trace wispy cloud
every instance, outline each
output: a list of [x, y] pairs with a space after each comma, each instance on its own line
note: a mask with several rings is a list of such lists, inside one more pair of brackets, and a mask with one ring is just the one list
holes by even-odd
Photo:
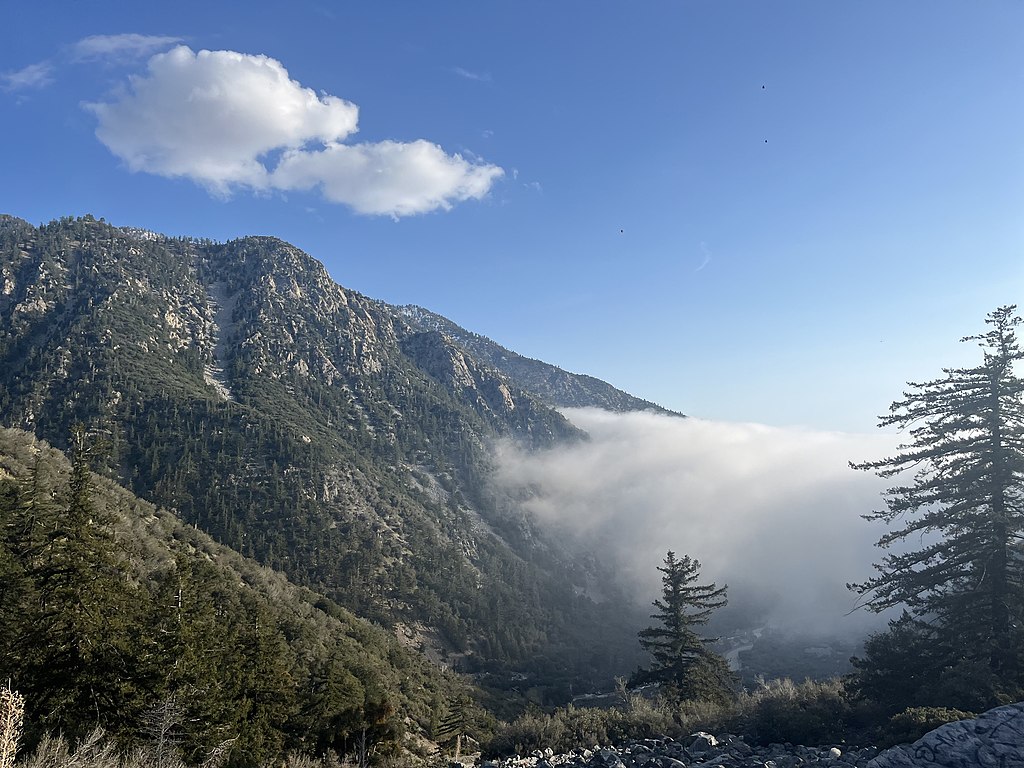
[[459, 67], [452, 67], [451, 71], [455, 74], [465, 79], [478, 82], [488, 83], [492, 82], [492, 77], [490, 73], [486, 72], [476, 72]]
[[[355, 104], [330, 94], [319, 94], [291, 79], [285, 67], [273, 58], [230, 51], [194, 51], [183, 45], [149, 59], [146, 73], [131, 77], [127, 88], [111, 101], [84, 105], [98, 120], [96, 135], [130, 170], [193, 180], [218, 196], [227, 196], [237, 189], [257, 191], [317, 190], [326, 200], [349, 206], [358, 213], [399, 217], [449, 208], [457, 202], [482, 198], [503, 174], [501, 167], [447, 153], [439, 145], [423, 140], [409, 142], [345, 143], [357, 130], [359, 109]], [[279, 158], [276, 166], [267, 158]]]
[[53, 66], [48, 60], [29, 65], [19, 70], [0, 74], [0, 82], [4, 91], [17, 91], [43, 88], [53, 82]]
[[145, 35], [133, 33], [109, 35], [94, 35], [83, 38], [70, 47], [70, 57], [72, 61], [79, 62], [102, 60], [111, 60], [122, 62], [140, 59], [180, 42], [183, 38], [172, 36]]
[[701, 241], [700, 246], [703, 256], [702, 260], [698, 267], [693, 272], [701, 272], [711, 262], [712, 258], [711, 252], [706, 243]]
[[862, 612], [846, 617], [857, 601], [844, 584], [869, 577], [880, 530], [859, 517], [880, 505], [879, 492], [886, 484], [875, 476], [850, 470], [847, 462], [884, 455], [895, 447], [895, 435], [855, 435], [677, 418], [646, 413], [615, 414], [595, 409], [566, 410], [571, 421], [591, 435], [589, 440], [539, 453], [524, 452], [511, 445], [500, 446], [496, 483], [514, 496], [531, 495], [527, 505], [539, 521], [579, 540], [614, 565], [645, 605], [657, 593], [659, 575], [655, 569], [669, 548], [699, 559], [706, 579], [729, 584], [731, 609], [753, 620], [815, 632], [854, 631], [866, 624], [878, 624], [878, 618]]
[[145, 35], [133, 33], [110, 35], [94, 35], [86, 37], [59, 51], [53, 58], [29, 65], [17, 71], [0, 73], [0, 89], [7, 91], [19, 91], [44, 88], [54, 82], [58, 65], [62, 67], [68, 64], [82, 64], [100, 61], [117, 64], [129, 63], [180, 42], [181, 38], [172, 36]]

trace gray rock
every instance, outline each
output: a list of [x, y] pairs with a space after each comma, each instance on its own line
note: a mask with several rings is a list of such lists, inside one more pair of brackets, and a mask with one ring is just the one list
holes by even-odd
[[1024, 768], [1024, 702], [991, 709], [975, 719], [948, 723], [927, 734], [912, 745], [902, 745], [885, 751], [867, 764], [868, 768], [980, 768]]
[[684, 744], [687, 750], [692, 754], [703, 754], [709, 751], [718, 745], [718, 740], [711, 734], [702, 731], [687, 736], [684, 740]]

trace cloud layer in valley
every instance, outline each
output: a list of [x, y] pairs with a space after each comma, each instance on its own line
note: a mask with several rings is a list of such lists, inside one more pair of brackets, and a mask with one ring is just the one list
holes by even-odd
[[872, 546], [883, 530], [859, 517], [882, 505], [879, 493], [886, 484], [872, 475], [849, 469], [848, 462], [889, 455], [898, 441], [892, 434], [856, 435], [676, 418], [648, 413], [615, 414], [594, 409], [566, 410], [569, 420], [589, 433], [591, 440], [539, 453], [524, 452], [507, 443], [499, 448], [497, 484], [513, 492], [532, 491], [528, 507], [540, 521], [609, 555], [644, 603], [658, 595], [660, 574], [655, 570], [669, 549], [700, 559], [705, 580], [729, 584], [731, 608], [782, 627], [823, 633], [858, 632], [881, 621], [863, 610], [846, 617], [857, 601], [844, 584], [866, 578], [881, 553]]
[[290, 78], [285, 66], [271, 57], [226, 51], [194, 51], [183, 45], [150, 57], [146, 73], [131, 77], [127, 87], [110, 100], [85, 105], [98, 118], [97, 138], [131, 170], [191, 179], [222, 197], [239, 188], [255, 191], [319, 190], [328, 201], [347, 205], [359, 213], [399, 217], [447, 208], [458, 202], [483, 197], [504, 171], [496, 165], [470, 161], [427, 141], [344, 144], [358, 129], [358, 106], [334, 95], [318, 94]]

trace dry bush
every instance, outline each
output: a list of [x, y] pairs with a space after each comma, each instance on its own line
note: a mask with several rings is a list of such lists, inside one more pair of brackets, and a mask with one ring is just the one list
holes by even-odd
[[121, 768], [121, 757], [112, 741], [106, 739], [102, 728], [97, 728], [74, 748], [63, 735], [53, 736], [49, 734], [43, 737], [33, 754], [19, 763], [19, 768]]
[[24, 698], [9, 687], [0, 687], [0, 768], [13, 768], [22, 731], [24, 712]]
[[[126, 750], [113, 739], [107, 737], [102, 729], [97, 729], [78, 745], [71, 745], [64, 737], [47, 735], [40, 743], [32, 757], [21, 764], [18, 768], [108, 768], [188, 768], [181, 749], [183, 738], [181, 727], [182, 713], [172, 697], [152, 707], [143, 715], [142, 730], [146, 737], [146, 742]], [[198, 768], [219, 768], [226, 760], [234, 740], [229, 740], [213, 749], [200, 764]]]

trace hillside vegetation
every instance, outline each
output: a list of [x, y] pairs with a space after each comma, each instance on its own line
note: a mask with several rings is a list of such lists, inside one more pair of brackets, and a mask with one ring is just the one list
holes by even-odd
[[362, 742], [382, 751], [399, 749], [406, 734], [428, 734], [439, 712], [466, 692], [462, 682], [401, 645], [393, 635], [352, 615], [349, 611], [218, 544], [165, 509], [157, 508], [110, 482], [89, 473], [84, 449], [70, 463], [62, 454], [20, 430], [0, 430], [0, 543], [0, 676], [26, 698], [27, 747], [49, 732], [80, 740], [99, 725], [128, 744], [143, 737], [156, 712], [167, 721], [190, 758], [198, 758], [229, 742], [238, 764], [260, 764], [286, 751], [353, 753]]

